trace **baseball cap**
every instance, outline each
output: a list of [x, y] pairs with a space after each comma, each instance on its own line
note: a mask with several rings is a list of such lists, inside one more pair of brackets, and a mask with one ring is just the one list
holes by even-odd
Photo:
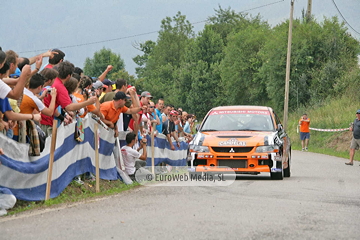
[[102, 83], [105, 85], [110, 86], [116, 83], [108, 79], [104, 79], [104, 81]]
[[360, 114], [360, 109], [358, 110], [357, 110], [356, 114]]
[[97, 89], [103, 87], [103, 83], [101, 81], [97, 80], [93, 85], [94, 89]]
[[174, 110], [173, 109], [170, 113], [170, 115], [178, 115], [178, 112]]
[[152, 95], [147, 91], [145, 91], [141, 93], [141, 97], [148, 97], [152, 98]]
[[116, 100], [125, 99], [130, 98], [123, 92], [120, 91], [116, 93], [113, 99]]
[[20, 77], [21, 73], [20, 69], [18, 68], [17, 68], [14, 73], [15, 74], [10, 74], [10, 78], [16, 78]]

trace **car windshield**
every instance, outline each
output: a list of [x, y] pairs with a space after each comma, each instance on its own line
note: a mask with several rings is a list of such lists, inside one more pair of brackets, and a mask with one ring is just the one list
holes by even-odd
[[269, 111], [252, 111], [248, 110], [242, 111], [243, 110], [225, 111], [219, 111], [217, 110], [210, 113], [206, 119], [200, 131], [275, 131], [273, 123]]

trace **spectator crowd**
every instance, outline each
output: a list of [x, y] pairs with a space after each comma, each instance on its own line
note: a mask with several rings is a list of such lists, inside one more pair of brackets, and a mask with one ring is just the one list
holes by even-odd
[[[172, 151], [179, 147], [179, 138], [183, 137], [189, 142], [192, 138], [192, 132], [195, 116], [166, 103], [164, 99], [160, 98], [155, 100], [149, 91], [137, 92], [136, 86], [132, 86], [124, 79], [117, 79], [111, 80], [106, 77], [113, 67], [109, 64], [100, 76], [86, 76], [82, 69], [74, 66], [71, 62], [65, 59], [65, 53], [58, 49], [53, 49], [30, 58], [20, 57], [12, 50], [3, 51], [0, 47], [0, 131], [8, 137], [18, 142], [30, 144], [29, 151], [29, 156], [39, 156], [44, 147], [44, 139], [52, 134], [54, 123], [66, 125], [76, 121], [75, 139], [81, 143], [84, 134], [81, 124], [84, 117], [88, 115], [102, 122], [105, 126], [114, 130], [114, 137], [118, 136], [120, 132], [128, 131], [132, 134], [127, 137], [128, 145], [123, 149], [132, 149], [136, 151], [146, 146], [146, 135], [154, 131], [155, 136], [160, 133], [165, 135]], [[125, 161], [129, 175], [134, 174], [134, 169]], [[136, 158], [147, 159], [141, 154], [136, 154]], [[0, 147], [0, 154], [6, 154], [6, 150]], [[45, 58], [49, 63], [43, 65]], [[172, 139], [176, 141], [174, 145]]]

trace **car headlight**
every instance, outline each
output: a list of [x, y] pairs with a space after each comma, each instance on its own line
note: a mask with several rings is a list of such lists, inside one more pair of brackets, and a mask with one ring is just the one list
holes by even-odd
[[205, 146], [193, 145], [192, 148], [193, 151], [200, 152], [209, 152], [209, 147]]
[[278, 149], [278, 146], [273, 145], [269, 145], [267, 146], [261, 146], [257, 147], [255, 152], [260, 153], [270, 152], [274, 152], [275, 149]]

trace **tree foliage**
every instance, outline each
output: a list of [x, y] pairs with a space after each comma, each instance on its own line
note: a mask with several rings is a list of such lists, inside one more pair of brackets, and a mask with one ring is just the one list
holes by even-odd
[[114, 53], [109, 49], [103, 48], [97, 52], [94, 53], [94, 57], [92, 58], [86, 58], [85, 63], [84, 70], [84, 74], [88, 75], [92, 77], [97, 77], [101, 75], [106, 69], [108, 65], [112, 65], [113, 66], [113, 70], [109, 73], [107, 77], [113, 79], [112, 74], [117, 72], [119, 71], [123, 71], [125, 68], [124, 60], [122, 59], [121, 59], [120, 55]]
[[[208, 21], [203, 30], [195, 36], [192, 26], [180, 12], [173, 17], [167, 17], [162, 21], [157, 42], [149, 41], [139, 45], [143, 54], [136, 56], [133, 60], [140, 66], [136, 70], [143, 88], [151, 92], [155, 99], [161, 97], [165, 99], [165, 103], [170, 103], [183, 108], [190, 112], [203, 116], [210, 109], [218, 105], [268, 105], [281, 112], [283, 108], [284, 100], [288, 32], [289, 22], [286, 21], [274, 27], [270, 27], [266, 21], [262, 21], [260, 16], [251, 17], [247, 14], [237, 13], [230, 9], [224, 9], [219, 6], [214, 16], [209, 17]], [[321, 102], [334, 95], [347, 92], [347, 84], [358, 82], [358, 72], [357, 57], [360, 53], [359, 42], [348, 33], [346, 27], [335, 16], [320, 23], [313, 19], [295, 19], [293, 27], [290, 81], [289, 109], [293, 110], [297, 108]]]

